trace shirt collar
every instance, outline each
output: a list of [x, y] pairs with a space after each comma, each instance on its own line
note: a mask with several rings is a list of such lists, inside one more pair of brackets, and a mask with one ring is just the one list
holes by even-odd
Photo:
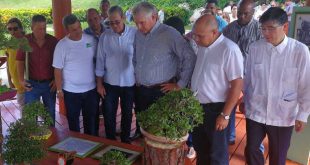
[[155, 30], [156, 31], [159, 27], [160, 25], [160, 22], [158, 20], [152, 28], [149, 34], [153, 34]]
[[268, 43], [268, 44], [270, 48], [276, 50], [279, 54], [283, 54], [282, 53], [287, 45], [288, 41], [288, 39], [286, 35], [285, 36], [283, 40], [279, 45], [275, 46], [274, 46], [270, 43]]
[[128, 31], [129, 30], [127, 25], [125, 23], [125, 28], [123, 32], [120, 34], [119, 34], [115, 32], [111, 29], [112, 33], [118, 36], [122, 36], [126, 34]]
[[224, 38], [223, 34], [222, 34], [208, 47], [206, 48], [211, 49], [219, 44]]

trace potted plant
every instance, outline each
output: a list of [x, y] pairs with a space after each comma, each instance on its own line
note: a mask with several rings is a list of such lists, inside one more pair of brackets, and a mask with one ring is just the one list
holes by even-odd
[[124, 154], [119, 151], [109, 151], [103, 155], [100, 159], [100, 165], [129, 165], [131, 164], [127, 159]]
[[39, 139], [48, 139], [51, 135], [52, 133], [49, 128], [53, 123], [52, 119], [50, 115], [47, 110], [47, 109], [44, 105], [44, 104], [39, 101], [34, 101], [36, 102], [29, 103], [25, 105], [22, 112], [23, 112], [22, 117], [26, 120], [27, 120], [36, 124], [37, 130], [33, 132], [32, 133], [32, 138]]
[[43, 158], [46, 155], [47, 151], [46, 147], [45, 142], [44, 140], [39, 140], [32, 138], [31, 137], [32, 133], [38, 131], [35, 123], [31, 121], [24, 119], [20, 119], [10, 125], [8, 131], [9, 131], [8, 135], [6, 135], [3, 146], [3, 150], [2, 157], [4, 161], [8, 164], [29, 164], [36, 160]]
[[185, 154], [184, 147], [188, 136], [188, 132], [192, 131], [192, 129], [203, 122], [203, 110], [200, 104], [196, 99], [193, 94], [189, 89], [184, 89], [177, 91], [172, 91], [168, 93], [164, 96], [158, 99], [155, 103], [151, 105], [149, 109], [141, 113], [137, 114], [137, 119], [141, 127], [141, 131], [144, 136], [145, 146], [145, 164], [161, 164], [170, 165], [184, 164]]

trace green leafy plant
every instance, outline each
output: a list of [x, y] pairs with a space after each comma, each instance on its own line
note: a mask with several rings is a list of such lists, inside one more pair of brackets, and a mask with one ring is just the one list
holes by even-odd
[[[23, 115], [22, 115], [24, 119], [37, 123], [38, 126], [49, 126], [54, 123], [53, 122], [51, 117], [47, 110], [47, 109], [44, 105], [44, 104], [39, 101], [36, 101], [25, 105], [23, 109]], [[37, 119], [40, 118], [40, 120]]]
[[119, 151], [109, 151], [103, 155], [100, 159], [100, 165], [130, 165], [130, 163], [126, 158], [124, 154]]
[[145, 131], [154, 135], [159, 136], [166, 137], [170, 139], [177, 140], [184, 136], [196, 126], [203, 122], [203, 112], [202, 108], [200, 104], [193, 95], [193, 93], [188, 89], [183, 89], [179, 91], [172, 91], [168, 93], [164, 96], [158, 99], [155, 103], [151, 105], [149, 109], [143, 112], [137, 114], [137, 119], [141, 126]]
[[25, 119], [20, 119], [10, 125], [8, 130], [9, 132], [4, 141], [2, 157], [5, 161], [6, 163], [11, 164], [15, 164], [30, 163], [34, 161], [42, 158], [46, 155], [47, 151], [44, 140], [38, 140], [31, 138], [32, 133], [36, 131], [37, 131], [36, 123], [30, 121]]
[[2, 93], [10, 91], [12, 89], [9, 88], [5, 85], [0, 85], [0, 94], [2, 94]]

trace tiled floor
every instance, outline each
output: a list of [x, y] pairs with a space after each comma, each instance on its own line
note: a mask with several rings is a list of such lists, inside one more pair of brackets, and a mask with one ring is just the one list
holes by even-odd
[[[233, 165], [241, 165], [245, 164], [244, 154], [244, 150], [246, 142], [245, 121], [244, 116], [242, 114], [238, 113], [236, 116], [236, 144], [229, 147], [230, 159], [230, 164]], [[12, 100], [8, 101], [0, 102], [1, 109], [2, 129], [4, 135], [6, 135], [9, 124], [15, 121], [21, 117], [21, 112], [17, 105], [16, 100]], [[58, 105], [57, 104], [56, 123], [55, 127], [63, 129], [68, 127], [67, 121], [65, 116], [59, 113], [58, 109]], [[100, 119], [100, 126], [99, 135], [103, 137], [104, 136], [104, 132], [103, 119]], [[120, 115], [118, 111], [117, 124], [117, 129], [119, 133], [120, 119]], [[132, 143], [135, 145], [141, 145], [143, 139], [139, 139], [135, 141]], [[133, 117], [132, 130], [132, 134], [134, 133], [135, 127], [135, 116]], [[298, 163], [293, 162], [289, 160], [287, 160], [286, 164], [289, 165], [298, 165]], [[186, 164], [195, 164], [195, 160], [186, 160]], [[267, 141], [266, 139], [264, 142], [266, 153], [267, 153], [268, 150]], [[266, 154], [265, 153], [266, 158], [267, 159], [268, 159], [268, 155]], [[81, 131], [83, 131], [83, 127], [81, 127]], [[82, 121], [82, 117], [81, 120]], [[81, 123], [82, 126], [82, 122]]]

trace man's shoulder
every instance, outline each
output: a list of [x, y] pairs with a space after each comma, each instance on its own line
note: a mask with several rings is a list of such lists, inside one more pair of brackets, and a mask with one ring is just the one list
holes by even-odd
[[59, 40], [57, 38], [49, 34], [46, 34], [46, 38], [50, 41], [57, 42]]
[[293, 46], [294, 52], [295, 50], [298, 51], [309, 51], [309, 50], [308, 46], [301, 42], [293, 38], [287, 37], [288, 41], [288, 45], [289, 45]]

